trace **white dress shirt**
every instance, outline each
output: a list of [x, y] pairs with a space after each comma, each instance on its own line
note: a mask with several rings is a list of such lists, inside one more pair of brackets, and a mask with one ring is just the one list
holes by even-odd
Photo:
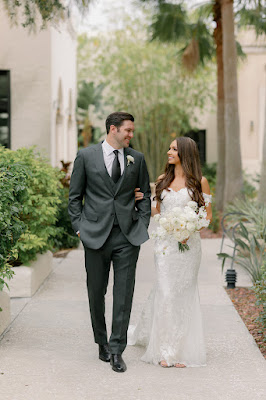
[[[115, 158], [114, 150], [117, 150], [110, 145], [108, 143], [105, 139], [104, 142], [102, 144], [103, 154], [105, 165], [109, 175], [110, 175], [111, 178], [112, 170], [112, 165]], [[118, 159], [120, 164], [121, 174], [122, 176], [124, 169], [124, 148], [120, 148], [122, 149], [117, 149], [118, 151]]]

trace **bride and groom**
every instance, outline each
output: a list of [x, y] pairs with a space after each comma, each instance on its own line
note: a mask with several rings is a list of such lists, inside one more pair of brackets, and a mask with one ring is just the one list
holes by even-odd
[[[180, 254], [177, 248], [168, 238], [157, 240], [155, 248], [156, 280], [154, 288], [145, 306], [137, 326], [128, 328], [135, 282], [135, 273], [140, 247], [149, 237], [147, 231], [151, 214], [162, 213], [176, 206], [184, 207], [191, 199], [202, 205], [209, 192], [208, 182], [201, 176], [198, 155], [195, 142], [188, 138], [177, 138], [171, 145], [168, 152], [168, 161], [164, 175], [159, 177], [156, 187], [157, 208], [151, 207], [149, 175], [143, 155], [128, 146], [134, 134], [134, 118], [130, 113], [116, 112], [109, 115], [106, 120], [107, 138], [101, 143], [80, 150], [76, 158], [71, 179], [69, 195], [69, 213], [74, 231], [81, 237], [85, 251], [85, 266], [87, 274], [87, 285], [92, 325], [95, 341], [99, 347], [99, 358], [111, 364], [113, 371], [124, 372], [127, 368], [122, 356], [127, 344], [127, 336], [130, 344], [141, 344], [147, 348], [142, 360], [165, 367], [174, 365], [178, 367], [205, 365], [205, 353], [197, 288], [197, 276], [200, 260], [200, 239], [198, 233], [192, 234], [188, 241], [191, 250]], [[112, 331], [108, 342], [105, 319], [105, 301], [111, 261], [114, 269]], [[210, 206], [207, 207], [208, 217], [211, 218]]]

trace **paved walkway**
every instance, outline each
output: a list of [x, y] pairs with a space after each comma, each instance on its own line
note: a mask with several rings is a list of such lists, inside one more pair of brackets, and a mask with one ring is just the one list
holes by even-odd
[[[94, 344], [90, 324], [82, 250], [71, 251], [65, 259], [54, 259], [54, 271], [32, 299], [12, 299], [13, 321], [9, 329], [0, 340], [0, 400], [134, 400], [176, 400], [253, 400], [266, 398], [266, 363], [252, 338], [234, 308], [222, 286], [223, 280], [216, 254], [220, 247], [220, 239], [206, 239], [202, 241], [203, 257], [199, 280], [199, 284], [207, 347], [207, 366], [202, 368], [168, 369], [146, 364], [139, 361], [144, 349], [136, 347], [127, 347], [124, 356], [128, 369], [125, 374], [118, 374], [112, 371], [109, 365], [98, 360], [97, 346]], [[151, 287], [154, 275], [152, 240], [142, 246], [138, 267], [136, 287], [131, 321], [135, 324]], [[107, 297], [107, 319], [110, 327], [111, 311], [111, 279]], [[249, 279], [241, 273], [239, 277], [239, 285], [250, 285]]]

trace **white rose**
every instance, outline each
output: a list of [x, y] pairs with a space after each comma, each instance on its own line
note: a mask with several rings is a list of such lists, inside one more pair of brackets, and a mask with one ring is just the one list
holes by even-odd
[[187, 213], [186, 217], [187, 221], [192, 222], [197, 220], [198, 218], [197, 214], [193, 211], [191, 209], [191, 212]]
[[179, 231], [175, 231], [173, 235], [176, 240], [181, 241], [182, 235], [181, 237], [181, 232]]
[[160, 225], [163, 226], [166, 224], [167, 224], [168, 221], [167, 220], [165, 217], [162, 217], [159, 221]]
[[186, 225], [187, 230], [190, 232], [194, 232], [196, 229], [196, 224], [193, 222], [188, 222]]
[[196, 211], [198, 207], [198, 206], [197, 202], [193, 201], [189, 201], [187, 205], [188, 205], [188, 208], [189, 206], [192, 210]]

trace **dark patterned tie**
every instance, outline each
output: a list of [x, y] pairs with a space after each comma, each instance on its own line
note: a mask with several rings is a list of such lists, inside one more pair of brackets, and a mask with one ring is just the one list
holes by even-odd
[[112, 166], [112, 172], [111, 176], [115, 184], [118, 181], [121, 175], [121, 170], [119, 161], [118, 156], [118, 150], [114, 150], [115, 157]]

